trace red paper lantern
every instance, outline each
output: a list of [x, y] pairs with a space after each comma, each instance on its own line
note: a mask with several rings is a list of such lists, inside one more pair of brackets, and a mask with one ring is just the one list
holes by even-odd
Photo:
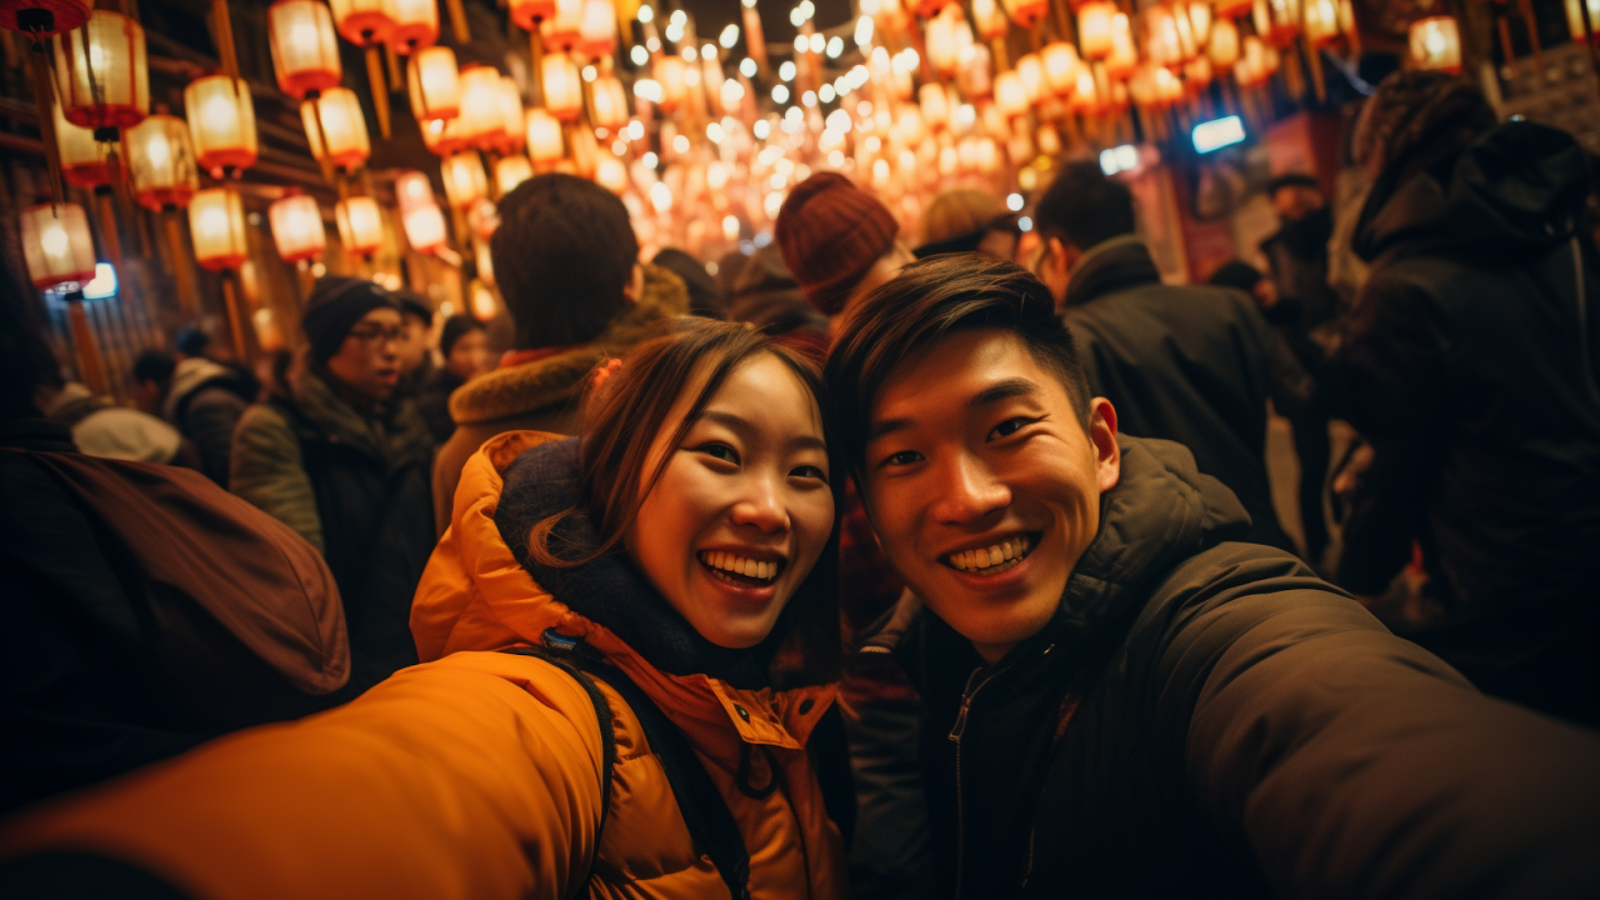
[[58, 87], [64, 117], [71, 123], [90, 129], [129, 128], [144, 120], [149, 111], [149, 90], [144, 31], [138, 23], [123, 15], [105, 10], [95, 10], [81, 28], [57, 36], [53, 39]]
[[395, 21], [392, 15], [392, 0], [330, 0], [335, 25], [340, 35], [352, 43], [361, 47], [388, 42], [395, 29]]
[[137, 201], [148, 209], [159, 211], [167, 207], [186, 207], [199, 187], [198, 171], [191, 142], [190, 132], [184, 120], [170, 115], [156, 114], [125, 133], [130, 181]]
[[327, 6], [317, 0], [280, 0], [267, 8], [270, 49], [279, 88], [291, 96], [300, 100], [340, 84], [342, 71], [331, 13]]
[[248, 84], [241, 78], [231, 78], [225, 75], [212, 75], [196, 79], [185, 89], [185, 107], [197, 163], [218, 178], [226, 170], [240, 171], [256, 163], [259, 147], [252, 96]]
[[41, 40], [79, 27], [87, 21], [93, 8], [92, 0], [0, 0], [0, 27], [25, 33], [35, 40]]
[[96, 261], [93, 242], [83, 207], [72, 203], [34, 205], [23, 210], [20, 217], [21, 240], [30, 279], [37, 288], [46, 289], [64, 285], [70, 290], [79, 289], [95, 277]]

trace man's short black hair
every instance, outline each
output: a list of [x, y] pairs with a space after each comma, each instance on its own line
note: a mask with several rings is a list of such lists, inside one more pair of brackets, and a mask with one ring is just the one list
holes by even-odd
[[211, 342], [211, 338], [198, 324], [186, 326], [179, 330], [175, 338], [175, 347], [178, 352], [190, 357], [202, 357]]
[[152, 380], [164, 388], [170, 383], [177, 365], [175, 357], [169, 352], [158, 350], [145, 350], [136, 357], [131, 372], [132, 382], [137, 385]]
[[1033, 219], [1042, 237], [1058, 237], [1085, 251], [1105, 240], [1135, 232], [1136, 224], [1132, 195], [1128, 188], [1119, 181], [1107, 177], [1096, 161], [1080, 161], [1066, 164], [1037, 203]]
[[1015, 332], [1038, 363], [1055, 374], [1066, 389], [1080, 422], [1088, 427], [1090, 391], [1070, 333], [1056, 313], [1050, 290], [1025, 270], [1009, 262], [977, 254], [945, 254], [914, 263], [902, 269], [899, 275], [867, 296], [852, 312], [826, 360], [824, 375], [835, 410], [835, 432], [852, 467], [862, 464], [873, 402], [895, 368], [957, 330], [999, 328]]
[[626, 307], [624, 290], [631, 281], [639, 250], [626, 207], [615, 195], [591, 181], [562, 173], [549, 173], [526, 180], [498, 202], [500, 224], [489, 241], [496, 282], [516, 327], [518, 349], [579, 344], [595, 340]]

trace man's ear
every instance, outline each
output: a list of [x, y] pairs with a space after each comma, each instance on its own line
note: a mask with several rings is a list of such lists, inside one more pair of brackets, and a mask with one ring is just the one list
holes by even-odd
[[1046, 240], [1039, 276], [1050, 289], [1055, 300], [1058, 311], [1063, 307], [1072, 266], [1081, 253], [1075, 245], [1064, 243], [1059, 237], [1050, 236]]
[[1102, 396], [1091, 399], [1088, 435], [1096, 456], [1098, 490], [1102, 493], [1116, 486], [1120, 479], [1120, 447], [1116, 439], [1117, 427], [1117, 415], [1110, 401]]
[[633, 267], [630, 279], [623, 289], [623, 297], [628, 304], [638, 303], [642, 296], [644, 279], [643, 265], [636, 262]]

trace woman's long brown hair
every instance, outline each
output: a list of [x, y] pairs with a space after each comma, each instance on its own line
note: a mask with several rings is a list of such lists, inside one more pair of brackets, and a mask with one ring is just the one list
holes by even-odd
[[[569, 509], [538, 522], [529, 534], [529, 557], [544, 567], [579, 566], [620, 548], [629, 529], [637, 519], [645, 497], [654, 488], [676, 448], [734, 369], [764, 353], [774, 355], [794, 373], [818, 404], [829, 450], [829, 484], [835, 507], [834, 526], [822, 554], [785, 609], [774, 630], [783, 647], [774, 663], [774, 677], [790, 683], [816, 683], [838, 677], [841, 652], [837, 599], [837, 549], [839, 516], [842, 510], [845, 469], [826, 430], [830, 419], [820, 375], [809, 361], [747, 325], [700, 319], [681, 324], [674, 333], [647, 341], [634, 349], [604, 384], [586, 389], [580, 412], [580, 489], [584, 511], [592, 517], [600, 543], [577, 557], [557, 555], [550, 547], [554, 526], [579, 509]], [[646, 472], [650, 451], [676, 402], [702, 370], [707, 376], [684, 417], [670, 437], [669, 451], [652, 471]]]

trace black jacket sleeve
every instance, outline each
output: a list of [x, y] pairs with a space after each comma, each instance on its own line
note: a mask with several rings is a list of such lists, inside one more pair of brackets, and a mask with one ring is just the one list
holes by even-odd
[[1250, 849], [1276, 896], [1333, 898], [1600, 896], [1600, 736], [1477, 693], [1460, 675], [1430, 653], [1391, 634], [1357, 603], [1311, 577], [1295, 560], [1264, 557], [1258, 548], [1228, 543], [1189, 562], [1169, 582], [1188, 595], [1169, 633], [1164, 669], [1169, 686], [1198, 685], [1183, 741], [1188, 782], [1213, 825]]

